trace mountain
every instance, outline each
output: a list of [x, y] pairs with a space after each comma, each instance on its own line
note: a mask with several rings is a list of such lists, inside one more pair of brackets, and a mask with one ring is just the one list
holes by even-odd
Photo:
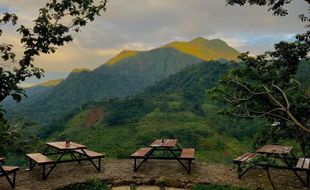
[[[230, 69], [236, 66], [229, 63], [213, 62], [203, 62], [186, 68], [181, 71], [162, 80], [147, 88], [143, 91], [134, 96], [123, 98], [117, 98], [108, 100], [91, 105], [81, 110], [58, 126], [54, 128], [49, 128], [49, 134], [46, 136], [50, 139], [68, 139], [86, 144], [92, 149], [101, 152], [105, 152], [109, 157], [126, 158], [139, 147], [147, 145], [157, 138], [177, 138], [182, 147], [195, 147], [197, 151], [197, 158], [200, 160], [216, 162], [231, 162], [232, 158], [238, 155], [242, 152], [248, 151], [248, 140], [252, 138], [261, 122], [253, 120], [249, 121], [243, 120], [237, 120], [222, 116], [217, 113], [216, 104], [209, 99], [207, 91], [217, 85], [219, 79]], [[101, 110], [101, 116], [95, 124], [89, 120], [98, 114], [94, 114], [95, 110]], [[45, 127], [44, 133], [48, 132]]]
[[201, 37], [200, 37], [188, 42], [173, 42], [168, 44], [162, 47], [169, 47], [174, 48], [181, 52], [197, 57], [205, 61], [215, 60], [219, 59], [234, 60], [234, 61], [238, 60], [238, 56], [240, 55], [240, 52], [231, 47], [225, 42], [219, 39], [208, 40]]
[[130, 50], [125, 50], [123, 51], [114, 57], [112, 58], [108, 61], [106, 62], [108, 63], [105, 63], [110, 65], [118, 62], [124, 59], [137, 55], [137, 53], [140, 51]]
[[[51, 124], [61, 119], [67, 118], [83, 107], [83, 105], [92, 102], [98, 102], [105, 98], [124, 97], [140, 92], [147, 87], [174, 74], [191, 65], [199, 63], [208, 58], [213, 59], [215, 55], [219, 58], [224, 59], [228, 59], [233, 56], [231, 52], [237, 54], [235, 49], [234, 52], [226, 43], [220, 40], [207, 40], [202, 38], [198, 38], [189, 42], [177, 42], [169, 44], [163, 47], [147, 51], [124, 51], [113, 58], [106, 63], [91, 71], [84, 69], [74, 69], [67, 78], [57, 85], [34, 94], [28, 94], [28, 98], [20, 103], [5, 102], [4, 105], [10, 117], [24, 117], [28, 120], [36, 121], [40, 123]], [[191, 48], [194, 51], [190, 52]]]

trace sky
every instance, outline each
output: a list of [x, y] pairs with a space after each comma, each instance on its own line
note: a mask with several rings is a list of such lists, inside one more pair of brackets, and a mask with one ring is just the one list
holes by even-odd
[[[39, 81], [32, 79], [26, 81], [22, 86], [27, 86], [43, 81], [67, 76], [69, 72], [75, 68], [86, 68], [93, 69], [103, 64], [108, 60], [123, 50], [133, 49], [136, 50], [147, 50], [158, 47], [173, 41], [189, 41], [198, 37], [203, 37], [207, 39], [219, 38], [225, 41], [231, 46], [241, 52], [249, 51], [253, 55], [260, 54], [268, 50], [272, 50], [273, 44], [281, 40], [287, 41], [292, 40], [297, 33], [301, 33], [305, 31], [304, 24], [299, 21], [298, 14], [307, 12], [307, 4], [302, 0], [296, 0], [285, 7], [290, 14], [284, 17], [274, 16], [269, 12], [267, 7], [249, 6], [240, 7], [238, 6], [226, 6], [225, 0], [109, 0], [106, 11], [93, 22], [89, 24], [79, 33], [73, 35], [75, 41], [58, 49], [55, 54], [47, 55], [41, 55], [35, 58], [35, 64], [39, 67], [45, 69], [45, 78]], [[0, 0], [0, 14], [7, 12], [15, 12], [19, 17], [18, 24], [22, 24], [26, 26], [31, 26], [38, 13], [38, 9], [43, 6], [49, 0]], [[16, 27], [9, 26], [5, 28], [4, 33], [1, 38], [1, 42], [13, 43], [17, 53], [22, 53], [22, 48], [19, 43], [20, 37], [15, 31]]]

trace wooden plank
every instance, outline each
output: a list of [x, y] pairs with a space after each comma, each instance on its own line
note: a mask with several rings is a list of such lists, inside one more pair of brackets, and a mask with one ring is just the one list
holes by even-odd
[[54, 161], [46, 156], [40, 153], [33, 153], [31, 154], [26, 154], [27, 157], [35, 161], [36, 163], [41, 164], [46, 164], [53, 163]]
[[10, 172], [16, 171], [20, 169], [19, 168], [18, 166], [2, 166], [2, 167], [4, 171], [9, 173]]
[[305, 158], [299, 158], [299, 159], [296, 166], [298, 168], [302, 168], [304, 163]]
[[195, 149], [188, 148], [186, 149], [182, 149], [181, 155], [180, 158], [190, 159], [194, 159], [195, 157]]
[[46, 143], [47, 145], [52, 147], [56, 149], [63, 150], [69, 150], [67, 149], [73, 150], [77, 149], [86, 148], [86, 146], [84, 145], [73, 142], [70, 142], [68, 147], [67, 145], [66, 147], [66, 142], [64, 141], [60, 141], [58, 142], [48, 142]]
[[310, 166], [310, 158], [305, 158], [304, 164], [303, 167], [305, 169], [310, 169], [309, 164]]
[[160, 147], [171, 148], [175, 147], [177, 143], [177, 139], [157, 139], [149, 146], [152, 147]]
[[140, 148], [140, 149], [131, 155], [131, 157], [136, 158], [141, 158], [145, 157], [147, 153], [148, 153], [153, 149], [151, 148]]
[[233, 160], [235, 162], [243, 162], [248, 161], [258, 156], [260, 154], [254, 153], [246, 153]]
[[268, 154], [288, 154], [292, 151], [293, 147], [291, 146], [274, 145], [265, 145], [256, 151], [257, 153]]
[[83, 153], [85, 152], [87, 156], [94, 158], [104, 157], [104, 155], [100, 153], [96, 152], [86, 149], [84, 149], [84, 152], [82, 150], [80, 149], [74, 151], [77, 152], [80, 154], [85, 154]]

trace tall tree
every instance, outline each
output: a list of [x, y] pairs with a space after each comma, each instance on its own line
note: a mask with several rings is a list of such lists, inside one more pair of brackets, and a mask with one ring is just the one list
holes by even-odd
[[[28, 28], [21, 24], [16, 31], [21, 35], [20, 41], [23, 46], [24, 50], [22, 58], [16, 61], [16, 55], [12, 48], [14, 48], [12, 44], [0, 43], [0, 56], [3, 61], [0, 64], [0, 102], [4, 100], [7, 96], [11, 96], [14, 100], [19, 101], [24, 93], [23, 89], [19, 87], [19, 84], [27, 78], [34, 76], [38, 78], [43, 77], [43, 70], [37, 67], [33, 63], [35, 57], [41, 54], [47, 54], [54, 53], [57, 47], [61, 46], [73, 40], [72, 36], [72, 32], [79, 32], [81, 27], [85, 26], [89, 22], [93, 21], [95, 17], [100, 15], [101, 11], [105, 11], [107, 0], [102, 1], [96, 6], [93, 0], [50, 0], [44, 7], [40, 8], [38, 17], [34, 21], [34, 25], [32, 28]], [[16, 14], [5, 13], [1, 19], [0, 17], [0, 23], [2, 25], [11, 23], [16, 26], [18, 18]], [[0, 36], [4, 31], [0, 29]]]
[[[282, 42], [275, 44], [275, 51], [266, 52], [265, 54], [254, 57], [249, 56], [247, 52], [239, 57], [243, 61], [244, 66], [234, 70], [225, 76], [218, 87], [213, 92], [214, 96], [228, 104], [226, 112], [241, 117], [265, 117], [273, 121], [281, 120], [286, 125], [294, 125], [299, 129], [304, 131], [310, 133], [310, 122], [308, 116], [310, 112], [310, 98], [303, 88], [301, 90], [300, 82], [296, 80], [296, 74], [299, 63], [304, 59], [308, 59], [309, 47], [309, 30], [301, 35], [297, 35], [297, 39], [294, 43]], [[292, 2], [292, 0], [227, 0], [226, 2], [230, 5], [238, 4], [243, 5], [247, 3], [251, 5], [270, 6], [269, 10], [273, 10], [275, 15], [283, 16], [287, 14], [287, 10], [283, 8], [284, 5]], [[307, 23], [308, 28], [309, 19], [307, 16], [301, 15], [300, 18]]]
[[[18, 85], [27, 78], [34, 76], [38, 78], [42, 77], [44, 71], [32, 63], [37, 55], [55, 53], [58, 47], [65, 45], [73, 40], [72, 33], [79, 32], [81, 27], [85, 26], [89, 22], [94, 21], [96, 16], [100, 16], [101, 12], [106, 10], [107, 0], [102, 1], [96, 5], [93, 0], [49, 0], [44, 7], [40, 8], [38, 16], [34, 21], [34, 25], [31, 29], [21, 24], [16, 30], [21, 36], [20, 42], [24, 48], [23, 55], [20, 59], [16, 59], [16, 54], [13, 45], [2, 42], [0, 42], [0, 102], [4, 100], [6, 97], [11, 96], [15, 101], [20, 101], [25, 91]], [[0, 107], [0, 155], [5, 155], [8, 151], [12, 152], [18, 139], [20, 138], [20, 133], [15, 130], [4, 118], [4, 110]], [[0, 26], [8, 24], [17, 25], [18, 17], [15, 13], [5, 13], [0, 19]], [[0, 36], [3, 35], [3, 31], [0, 27]]]

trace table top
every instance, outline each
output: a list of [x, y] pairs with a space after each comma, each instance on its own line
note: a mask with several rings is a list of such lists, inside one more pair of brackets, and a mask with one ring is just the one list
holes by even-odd
[[257, 153], [270, 154], [279, 154], [279, 155], [283, 154], [287, 154], [291, 153], [291, 152], [293, 148], [293, 146], [289, 146], [275, 145], [265, 145], [256, 151]]
[[171, 148], [175, 147], [177, 143], [177, 139], [157, 139], [149, 146], [155, 148], [157, 147], [170, 148]]
[[57, 142], [47, 142], [46, 144], [51, 147], [61, 150], [70, 150], [83, 149], [87, 147], [84, 145], [69, 141], [71, 142], [66, 146], [66, 141], [59, 141]]

